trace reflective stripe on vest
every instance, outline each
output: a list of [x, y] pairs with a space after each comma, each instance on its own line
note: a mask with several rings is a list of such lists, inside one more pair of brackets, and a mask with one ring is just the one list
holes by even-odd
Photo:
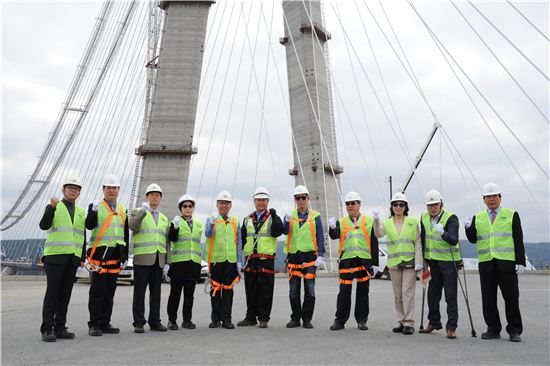
[[178, 241], [172, 244], [171, 262], [174, 263], [186, 261], [192, 261], [201, 265], [201, 246], [200, 241], [203, 230], [202, 224], [199, 220], [192, 219], [192, 232], [187, 221], [182, 219], [179, 224]]
[[387, 263], [388, 267], [394, 267], [403, 262], [408, 262], [415, 259], [415, 240], [418, 228], [419, 221], [416, 217], [406, 216], [400, 233], [398, 235], [393, 219], [391, 218], [384, 221], [384, 227], [386, 231], [388, 255], [388, 261]]
[[492, 225], [489, 215], [486, 210], [480, 212], [475, 215], [475, 227], [477, 234], [477, 240], [478, 262], [484, 262], [492, 260], [493, 258], [503, 260], [515, 261], [515, 248], [512, 233], [512, 222], [515, 211], [507, 208], [500, 208]]
[[141, 223], [140, 229], [133, 234], [133, 255], [153, 254], [157, 253], [166, 254], [166, 250], [167, 232], [169, 224], [167, 217], [162, 213], [158, 211], [158, 219], [156, 224], [150, 211], [146, 209], [146, 213]]
[[[451, 245], [444, 240], [432, 224], [429, 213], [423, 212], [421, 218], [425, 232], [425, 239], [424, 258], [433, 260], [448, 261], [458, 261], [462, 259], [461, 257], [459, 243], [455, 246]], [[447, 211], [443, 211], [440, 218], [439, 222], [445, 229], [448, 219], [454, 214]]]
[[[256, 236], [253, 221], [251, 217], [245, 217], [244, 222], [247, 232], [246, 242], [242, 253], [246, 256], [252, 254], [254, 246], [254, 242], [256, 239], [256, 252], [260, 254], [274, 255], [276, 253], [277, 239], [271, 236], [272, 218], [270, 214], [267, 219], [261, 224], [261, 228]], [[266, 258], [260, 257], [261, 260]]]
[[66, 205], [61, 200], [57, 205], [55, 210], [51, 228], [48, 232], [48, 236], [44, 245], [44, 256], [63, 254], [73, 254], [80, 258], [84, 241], [85, 229], [85, 221], [86, 213], [84, 209], [74, 204], [74, 216], [72, 221]]
[[237, 263], [238, 227], [238, 219], [235, 217], [230, 217], [227, 223], [223, 220], [220, 214], [214, 224], [214, 231], [212, 237], [207, 241], [208, 263], [217, 263], [227, 261], [231, 263]]
[[122, 204], [118, 203], [115, 212], [111, 212], [108, 204], [103, 199], [98, 208], [98, 224], [92, 231], [91, 237], [88, 245], [94, 245], [105, 222], [110, 214], [112, 213], [112, 217], [108, 227], [106, 229], [97, 244], [98, 248], [100, 246], [114, 247], [118, 244], [126, 246], [124, 239], [124, 223], [126, 220], [125, 208]]
[[372, 259], [371, 250], [370, 234], [372, 229], [373, 221], [372, 217], [361, 215], [358, 221], [354, 225], [349, 215], [339, 219], [340, 228], [341, 232], [340, 237], [340, 251], [339, 255], [340, 259], [348, 259], [357, 257], [365, 259]]
[[315, 221], [318, 216], [320, 216], [320, 213], [313, 210], [309, 210], [308, 217], [302, 226], [299, 225], [300, 220], [298, 217], [298, 212], [295, 208], [292, 213], [290, 224], [289, 234], [287, 236], [287, 244], [285, 247], [285, 253], [290, 253], [294, 254], [298, 251], [305, 252], [310, 252], [315, 251], [316, 255], [318, 255], [318, 248], [316, 234], [316, 225]]

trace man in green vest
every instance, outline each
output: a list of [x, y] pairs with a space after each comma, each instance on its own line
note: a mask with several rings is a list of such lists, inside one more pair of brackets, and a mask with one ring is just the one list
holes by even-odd
[[241, 230], [241, 238], [246, 238], [243, 242], [243, 249], [245, 262], [244, 269], [245, 286], [247, 305], [247, 310], [245, 319], [237, 323], [238, 326], [253, 326], [259, 323], [259, 328], [266, 328], [269, 320], [272, 307], [274, 287], [274, 278], [275, 272], [274, 267], [277, 245], [277, 239], [283, 232], [283, 226], [282, 221], [273, 208], [268, 209], [270, 195], [266, 187], [258, 187], [255, 191], [253, 196], [255, 211], [248, 216], [244, 218]]
[[457, 217], [451, 212], [443, 209], [442, 194], [435, 190], [430, 190], [425, 197], [425, 203], [427, 207], [427, 212], [423, 212], [421, 218], [421, 237], [424, 259], [430, 268], [431, 276], [428, 288], [428, 313], [429, 325], [424, 329], [418, 332], [423, 333], [429, 333], [442, 328], [441, 317], [439, 307], [443, 289], [445, 293], [445, 300], [447, 304], [447, 312], [448, 320], [446, 326], [447, 338], [455, 340], [458, 317], [457, 292], [457, 270], [461, 264], [461, 256], [460, 245], [458, 241], [458, 234], [459, 222]]
[[85, 256], [85, 220], [86, 214], [84, 209], [76, 205], [76, 201], [79, 197], [82, 185], [78, 177], [73, 176], [67, 178], [63, 183], [62, 193], [64, 198], [60, 201], [57, 197], [52, 197], [46, 208], [39, 225], [42, 230], [48, 230], [48, 235], [44, 247], [44, 255], [42, 259], [47, 281], [47, 285], [43, 303], [41, 332], [43, 342], [54, 342], [58, 339], [74, 339], [75, 334], [68, 331], [65, 326], [68, 307], [75, 278], [77, 267], [84, 264]]
[[505, 304], [505, 311], [508, 324], [506, 328], [510, 341], [515, 342], [521, 342], [521, 334], [523, 329], [519, 303], [518, 273], [524, 273], [526, 263], [522, 229], [519, 214], [514, 210], [501, 207], [501, 189], [494, 183], [488, 183], [483, 188], [483, 199], [487, 209], [479, 212], [472, 218], [468, 217], [464, 220], [468, 240], [472, 243], [477, 243], [478, 260], [482, 297], [483, 314], [487, 327], [487, 332], [481, 334], [482, 339], [499, 339], [502, 328], [497, 305], [497, 288], [500, 288]]
[[168, 239], [169, 222], [167, 217], [158, 210], [162, 197], [162, 189], [157, 183], [151, 183], [145, 191], [146, 201], [142, 203], [141, 209], [136, 209], [130, 219], [129, 226], [133, 233], [133, 264], [134, 280], [133, 303], [132, 307], [134, 320], [133, 324], [135, 333], [144, 333], [144, 326], [146, 322], [144, 315], [145, 309], [145, 291], [149, 285], [149, 314], [147, 322], [151, 331], [166, 331], [167, 329], [161, 322], [160, 315], [161, 287], [163, 272], [167, 274], [169, 267], [168, 255], [170, 243]]
[[242, 266], [242, 251], [238, 217], [228, 216], [232, 206], [232, 197], [228, 191], [223, 191], [218, 194], [217, 205], [218, 212], [207, 218], [205, 227], [206, 245], [206, 255], [209, 268], [211, 287], [211, 304], [212, 310], [210, 328], [222, 327], [226, 329], [234, 329], [231, 316], [233, 299], [233, 287], [240, 279], [239, 273]]
[[120, 182], [117, 176], [111, 175], [106, 175], [102, 183], [104, 197], [102, 200], [96, 199], [89, 205], [86, 220], [86, 229], [93, 231], [88, 245], [88, 264], [91, 271], [91, 280], [88, 306], [90, 314], [90, 319], [88, 323], [90, 336], [101, 336], [105, 334], [118, 334], [120, 329], [112, 326], [110, 322], [113, 308], [113, 304], [117, 283], [118, 275], [121, 269], [127, 266], [129, 233], [126, 207], [117, 201], [120, 190]]
[[337, 308], [334, 322], [329, 329], [334, 330], [344, 329], [346, 323], [349, 318], [351, 309], [351, 297], [353, 280], [356, 279], [356, 298], [354, 315], [360, 330], [368, 330], [367, 323], [369, 312], [369, 281], [371, 277], [369, 271], [371, 269], [374, 276], [378, 270], [379, 257], [378, 240], [374, 234], [373, 227], [373, 218], [360, 212], [361, 204], [361, 197], [357, 192], [351, 191], [345, 196], [345, 204], [348, 215], [337, 221], [333, 216], [329, 220], [329, 235], [332, 240], [340, 239], [339, 254], [339, 276], [340, 280], [339, 293], [337, 299]]

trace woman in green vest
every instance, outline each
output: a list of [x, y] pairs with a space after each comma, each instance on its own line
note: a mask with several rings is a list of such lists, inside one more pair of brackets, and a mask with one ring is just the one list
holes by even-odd
[[201, 238], [203, 231], [203, 226], [200, 221], [192, 217], [195, 205], [195, 200], [192, 196], [185, 194], [178, 199], [178, 207], [182, 215], [175, 216], [171, 224], [169, 234], [169, 239], [172, 243], [172, 247], [170, 255], [171, 264], [168, 273], [170, 280], [170, 293], [167, 306], [167, 311], [169, 319], [168, 325], [168, 329], [173, 330], [178, 330], [177, 317], [178, 309], [182, 292], [184, 296], [182, 314], [183, 319], [182, 328], [191, 329], [195, 329], [196, 325], [191, 321], [195, 287], [198, 280], [200, 280], [201, 264]]
[[379, 238], [386, 236], [388, 257], [387, 265], [390, 271], [393, 290], [395, 307], [399, 325], [391, 330], [396, 333], [401, 333], [409, 335], [414, 333], [414, 315], [416, 272], [421, 271], [423, 267], [422, 251], [418, 218], [409, 216], [408, 200], [403, 193], [396, 193], [392, 198], [390, 207], [391, 217], [387, 219], [380, 225], [378, 212], [374, 210], [374, 221], [375, 235]]

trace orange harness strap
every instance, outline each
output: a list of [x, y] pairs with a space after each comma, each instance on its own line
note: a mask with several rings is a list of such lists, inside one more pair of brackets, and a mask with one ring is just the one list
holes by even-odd
[[[357, 283], [358, 282], [364, 282], [369, 281], [371, 277], [369, 272], [365, 266], [357, 266], [359, 267], [355, 267], [347, 269], [340, 269], [339, 272], [341, 274], [353, 273], [361, 271], [365, 271], [366, 272], [366, 276], [358, 278], [356, 278]], [[340, 278], [339, 280], [341, 284], [352, 285], [353, 281], [353, 279], [349, 280], [342, 279]]]
[[[340, 236], [339, 257], [339, 259], [342, 255], [345, 238], [348, 232], [353, 230], [357, 228], [355, 227], [345, 225], [347, 220], [343, 219], [342, 221], [344, 225], [343, 231], [342, 232]], [[370, 236], [366, 228], [366, 218], [365, 216], [361, 216], [360, 221], [360, 225], [362, 229], [364, 235], [367, 241], [369, 249], [372, 258], [372, 253]]]
[[[92, 259], [95, 252], [97, 248], [97, 246], [103, 235], [109, 226], [112, 219], [115, 213], [112, 211], [110, 206], [106, 203], [105, 199], [102, 199], [101, 203], [109, 210], [109, 214], [103, 225], [93, 246], [87, 261], [98, 268], [102, 263], [105, 265], [116, 265], [121, 262], [117, 260], [111, 260], [102, 262], [101, 260], [96, 260]], [[119, 214], [121, 218], [123, 227], [125, 223], [124, 213], [123, 215], [122, 206], [119, 205]], [[100, 273], [114, 273], [116, 272], [107, 272], [106, 270], [100, 269]], [[117, 273], [120, 272], [120, 267]]]
[[310, 267], [315, 266], [316, 261], [306, 262], [308, 263], [298, 264], [294, 264], [288, 263], [287, 265], [289, 277], [289, 282], [293, 276], [302, 277], [306, 279], [312, 279], [316, 278], [316, 274], [312, 273], [305, 273], [307, 274], [302, 273], [302, 269], [304, 269]]
[[236, 283], [238, 283], [240, 279], [240, 276], [236, 276], [235, 278], [230, 285], [224, 285], [210, 278], [211, 286], [212, 284], [212, 289], [213, 291], [211, 297], [215, 297], [217, 292], [220, 291], [220, 292], [224, 290], [232, 290]]
[[[213, 246], [216, 233], [216, 226], [218, 222], [226, 222], [223, 220], [216, 220], [214, 223], [213, 233], [210, 239], [209, 247], [208, 260], [207, 259], [208, 264], [208, 268], [209, 274], [211, 271], [211, 262]], [[235, 242], [236, 250], [238, 247], [238, 235], [236, 223], [233, 217], [231, 218], [231, 222], [234, 232], [235, 238]]]
[[[316, 254], [317, 257], [318, 255], [318, 248], [317, 239], [315, 233], [315, 227], [313, 221], [311, 220], [313, 215], [311, 211], [310, 210], [308, 216], [307, 220], [309, 223], [311, 233], [313, 241]], [[294, 218], [291, 218], [290, 223], [289, 229], [289, 233], [287, 237], [287, 253], [290, 253], [290, 246], [293, 229]]]
[[271, 259], [275, 259], [276, 257], [276, 255], [271, 255], [259, 253], [255, 253], [257, 254], [252, 254], [248, 256], [245, 256], [245, 260], [250, 259], [258, 258]]

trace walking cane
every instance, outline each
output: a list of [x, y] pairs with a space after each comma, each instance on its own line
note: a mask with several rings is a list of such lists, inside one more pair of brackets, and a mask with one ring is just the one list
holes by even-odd
[[[464, 284], [465, 284], [466, 291], [465, 291], [461, 281], [456, 262], [455, 262], [453, 253], [452, 248], [449, 248], [457, 276], [460, 287], [465, 300], [469, 317], [469, 319], [471, 327], [471, 336], [473, 337], [477, 337], [476, 332], [474, 328], [472, 317], [470, 309], [467, 288], [466, 276], [464, 266], [463, 267]], [[462, 259], [462, 254], [460, 246], [460, 243], [458, 243], [460, 253]]]
[[425, 299], [426, 293], [426, 287], [431, 277], [429, 269], [423, 269], [422, 274], [422, 281], [423, 285], [422, 296], [422, 302], [421, 319], [420, 330], [423, 330], [424, 328], [423, 322], [424, 320]]

